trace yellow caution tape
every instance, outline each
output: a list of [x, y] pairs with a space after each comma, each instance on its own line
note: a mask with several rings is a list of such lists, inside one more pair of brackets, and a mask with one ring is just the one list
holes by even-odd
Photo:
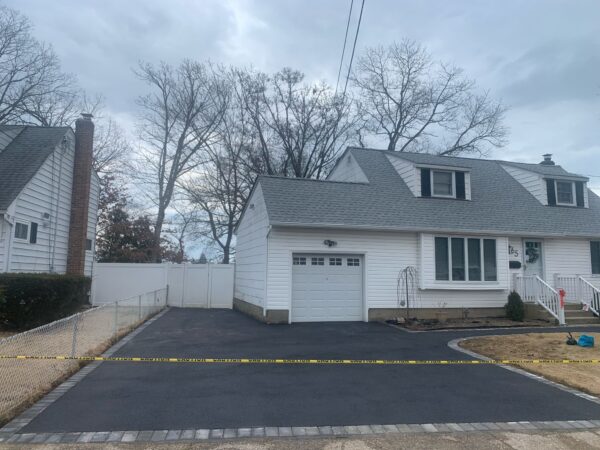
[[233, 364], [280, 364], [297, 365], [301, 364], [320, 365], [439, 365], [480, 365], [485, 364], [489, 365], [552, 364], [600, 364], [600, 360], [596, 359], [522, 359], [482, 360], [408, 360], [338, 359], [303, 359], [259, 358], [189, 358], [123, 357], [81, 356], [63, 356], [0, 355], [0, 360], [49, 360], [72, 361], [132, 362], [166, 363]]

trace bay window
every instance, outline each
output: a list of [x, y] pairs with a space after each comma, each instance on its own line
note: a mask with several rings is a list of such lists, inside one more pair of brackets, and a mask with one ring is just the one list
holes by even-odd
[[435, 237], [435, 280], [442, 281], [493, 282], [497, 281], [496, 239], [452, 237]]

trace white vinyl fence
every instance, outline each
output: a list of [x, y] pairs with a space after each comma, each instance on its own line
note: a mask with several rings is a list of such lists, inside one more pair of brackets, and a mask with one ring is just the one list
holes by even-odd
[[116, 339], [135, 328], [145, 320], [162, 310], [166, 305], [166, 289], [159, 289], [122, 300], [109, 302], [102, 305], [22, 333], [0, 340], [0, 423], [8, 420], [25, 405], [30, 403], [49, 390], [60, 380], [77, 370], [80, 363], [74, 360], [40, 359], [15, 359], [6, 357], [28, 356], [35, 357], [63, 357], [98, 356]]
[[97, 305], [112, 301], [116, 298], [125, 298], [134, 296], [144, 292], [157, 289], [168, 288], [167, 302], [169, 306], [184, 307], [217, 308], [232, 308], [233, 298], [234, 264], [169, 264], [96, 263], [93, 270], [92, 283], [92, 304]]

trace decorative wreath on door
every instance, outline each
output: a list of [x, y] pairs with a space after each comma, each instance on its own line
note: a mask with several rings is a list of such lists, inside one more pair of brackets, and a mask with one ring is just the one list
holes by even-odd
[[531, 264], [536, 262], [539, 258], [540, 257], [538, 248], [530, 247], [526, 249], [526, 254], [528, 258], [527, 263]]

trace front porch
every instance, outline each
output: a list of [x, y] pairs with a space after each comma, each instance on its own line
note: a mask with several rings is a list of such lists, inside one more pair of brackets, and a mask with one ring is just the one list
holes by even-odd
[[600, 275], [571, 275], [555, 274], [550, 282], [544, 280], [536, 275], [529, 275], [513, 274], [511, 288], [519, 294], [525, 303], [537, 305], [554, 317], [560, 325], [567, 325], [600, 322]]

